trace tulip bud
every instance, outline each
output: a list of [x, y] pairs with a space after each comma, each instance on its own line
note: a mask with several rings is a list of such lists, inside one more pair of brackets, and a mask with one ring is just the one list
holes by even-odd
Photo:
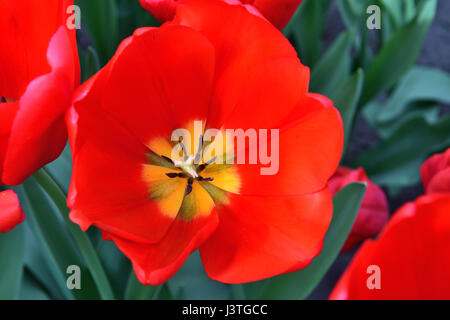
[[7, 232], [11, 230], [18, 224], [24, 221], [25, 215], [21, 207], [20, 206], [18, 198], [15, 192], [11, 190], [0, 192], [0, 232]]
[[353, 227], [342, 249], [343, 252], [350, 250], [358, 243], [369, 237], [377, 235], [387, 222], [389, 215], [388, 203], [385, 195], [381, 188], [371, 181], [370, 181], [362, 167], [354, 170], [341, 166], [337, 170], [333, 177], [328, 182], [331, 192], [335, 194], [344, 187], [349, 184], [355, 182], [367, 182], [367, 189]]

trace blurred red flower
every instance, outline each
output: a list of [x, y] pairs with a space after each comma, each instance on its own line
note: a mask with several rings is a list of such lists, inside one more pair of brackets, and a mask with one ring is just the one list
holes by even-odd
[[[281, 30], [286, 26], [300, 4], [302, 0], [222, 0], [230, 4], [241, 4], [247, 7], [251, 12], [260, 14], [268, 20], [276, 27]], [[172, 20], [175, 15], [176, 7], [185, 0], [140, 0], [141, 5], [148, 11], [158, 20], [161, 22]]]
[[422, 180], [426, 193], [438, 193], [445, 192], [450, 193], [450, 149], [446, 149], [448, 150], [443, 153], [434, 155], [427, 160], [421, 167], [421, 174]]
[[14, 191], [10, 190], [5, 190], [7, 191], [0, 192], [0, 233], [7, 232], [11, 230], [18, 224], [24, 221], [25, 215], [21, 207], [17, 196]]
[[[180, 267], [191, 252], [199, 248], [204, 267], [211, 278], [228, 283], [253, 281], [304, 268], [321, 250], [322, 242], [332, 216], [332, 198], [326, 183], [336, 169], [342, 152], [343, 128], [339, 114], [330, 100], [322, 96], [308, 93], [309, 69], [301, 64], [293, 47], [274, 27], [240, 7], [217, 1], [188, 1], [179, 7], [174, 21], [159, 28], [141, 28], [123, 42], [108, 65], [77, 90], [67, 120], [74, 162], [68, 205], [71, 209], [70, 218], [85, 230], [91, 225], [99, 226], [105, 239], [112, 240], [132, 262], [138, 278], [142, 283], [156, 285], [168, 280]], [[176, 128], [190, 128], [195, 120], [199, 120], [209, 128], [267, 128], [279, 128], [279, 174], [260, 176], [261, 165], [203, 163], [193, 166], [189, 161], [198, 148], [186, 148], [189, 156], [180, 167], [171, 156], [172, 147], [171, 134]], [[225, 157], [227, 152], [215, 156]]]
[[357, 244], [365, 239], [376, 235], [380, 232], [387, 222], [389, 218], [389, 208], [387, 199], [382, 189], [370, 180], [367, 176], [363, 168], [359, 168], [354, 170], [346, 167], [340, 166], [328, 183], [330, 189], [333, 195], [337, 193], [344, 187], [349, 184], [355, 182], [367, 182], [367, 189], [355, 222], [349, 235], [341, 251], [344, 252], [350, 250]]
[[40, 0], [0, 0], [0, 27], [2, 34], [0, 41], [0, 94], [2, 98], [0, 105], [0, 184], [18, 185], [31, 174], [47, 163], [57, 158], [68, 140], [64, 120], [64, 113], [69, 105], [72, 92], [79, 81], [79, 67], [75, 36], [75, 30], [68, 30], [65, 25], [67, 8], [74, 1], [49, 0], [44, 3]]
[[[377, 240], [367, 240], [357, 253], [330, 296], [331, 299], [450, 299], [450, 254], [450, 194], [433, 194], [420, 197], [414, 202], [405, 204], [393, 217]], [[371, 265], [379, 268], [379, 287], [372, 287], [373, 283], [369, 277], [376, 275], [369, 269]]]

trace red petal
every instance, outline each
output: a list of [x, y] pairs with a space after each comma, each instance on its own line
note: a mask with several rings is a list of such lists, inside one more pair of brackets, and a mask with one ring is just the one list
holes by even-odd
[[74, 50], [75, 33], [67, 31], [65, 27], [61, 26], [52, 38], [48, 47], [47, 58], [51, 68], [51, 72], [34, 79], [28, 85], [25, 92], [18, 102], [19, 107], [12, 126], [5, 158], [2, 181], [11, 185], [19, 184], [28, 176], [47, 163], [57, 158], [66, 144], [67, 136], [64, 121], [64, 114], [69, 104], [70, 97], [73, 89], [79, 79], [79, 67]]
[[159, 137], [170, 138], [173, 130], [179, 128], [185, 128], [190, 121], [206, 119], [210, 99], [214, 68], [214, 49], [209, 41], [199, 33], [187, 27], [166, 25], [158, 29], [150, 28], [138, 29], [132, 37], [124, 41], [113, 59], [104, 71], [106, 80], [104, 92], [101, 99], [103, 108], [109, 112], [139, 137], [144, 144], [148, 144], [152, 138]]
[[10, 100], [18, 100], [25, 90], [29, 82], [35, 78], [51, 70], [46, 58], [46, 54], [49, 42], [61, 24], [65, 23], [67, 7], [74, 1], [47, 0], [44, 6], [41, 0], [16, 0], [12, 1], [2, 0], [0, 4], [1, 19], [0, 20], [0, 27], [2, 34], [0, 41], [1, 50], [0, 55], [1, 70], [0, 73], [0, 91], [3, 96]]
[[309, 80], [309, 69], [300, 64], [298, 58], [282, 58], [272, 60], [261, 66], [250, 78], [242, 94], [236, 102], [235, 107], [227, 117], [223, 119], [223, 127], [235, 129], [240, 128], [246, 130], [250, 128], [266, 129], [279, 128], [282, 122], [286, 117], [295, 108], [302, 97], [307, 93]]
[[200, 249], [202, 260], [206, 271], [211, 278], [226, 283], [239, 283], [259, 280], [288, 272], [292, 272], [307, 266], [320, 251], [322, 246], [322, 242], [332, 216], [332, 201], [330, 191], [326, 188], [321, 191], [306, 195], [277, 197], [273, 196], [252, 196], [230, 195], [230, 203], [217, 209], [219, 216], [220, 223], [216, 231], [205, 243]]
[[[132, 134], [110, 115], [96, 106], [98, 88], [89, 83], [77, 90], [75, 105], [68, 114], [68, 123], [74, 159], [72, 179], [68, 199], [68, 205], [72, 208], [71, 219], [85, 229], [94, 224], [106, 230], [136, 241], [154, 242], [159, 240], [167, 231], [174, 218], [163, 215], [155, 202], [150, 199], [147, 183], [143, 179], [143, 166], [146, 162], [146, 154], [149, 150]], [[94, 93], [86, 95], [85, 90], [93, 89]]]
[[[256, 15], [260, 15], [265, 17], [279, 29], [283, 29], [287, 24], [295, 12], [302, 0], [226, 0], [223, 1], [230, 4], [241, 4], [247, 8], [248, 10]], [[155, 17], [159, 22], [164, 22], [173, 19], [177, 6], [184, 1], [176, 0], [140, 0], [141, 5]]]
[[177, 5], [179, 4], [179, 0], [140, 0], [141, 6], [152, 14], [158, 21], [163, 22], [173, 19]]
[[276, 27], [281, 30], [286, 26], [300, 4], [303, 0], [242, 0], [243, 3], [251, 4], [255, 7]]
[[[35, 78], [24, 88], [20, 85], [15, 85], [15, 91], [25, 90], [18, 103], [19, 108], [12, 126], [5, 158], [2, 180], [8, 184], [19, 184], [28, 176], [47, 163], [57, 158], [63, 149], [67, 139], [66, 129], [64, 123], [64, 114], [69, 104], [69, 100], [73, 89], [79, 80], [79, 66], [77, 57], [74, 31], [68, 31], [64, 26], [58, 27], [54, 26], [55, 32], [50, 39], [42, 38], [30, 40], [32, 43], [46, 39], [45, 43], [38, 42], [36, 46], [45, 46], [45, 50], [36, 55], [30, 56], [29, 65], [25, 64], [28, 69], [33, 71], [36, 66], [32, 63], [39, 65], [44, 62], [36, 61], [39, 54], [47, 58], [45, 62], [46, 68], [50, 67], [50, 73]], [[60, 20], [67, 7], [60, 7], [67, 2], [58, 2], [52, 6], [44, 6], [39, 2], [39, 8], [46, 8], [46, 12], [50, 10], [65, 10], [54, 12], [55, 22]], [[47, 17], [39, 22], [39, 27], [34, 26], [33, 29], [47, 29], [53, 23], [51, 18], [47, 26]], [[31, 8], [21, 8], [30, 14], [30, 10], [38, 3], [33, 0]], [[21, 0], [19, 7], [26, 6]], [[34, 71], [28, 76], [36, 76]], [[27, 49], [30, 53], [34, 50]], [[43, 11], [39, 9], [38, 13]]]
[[[343, 135], [342, 123], [339, 113], [328, 99], [309, 94], [299, 105], [290, 119], [297, 119], [284, 126], [280, 131], [279, 144], [279, 171], [272, 175], [261, 175], [261, 169], [270, 166], [261, 164], [253, 165], [237, 165], [241, 179], [241, 189], [239, 193], [250, 195], [291, 195], [315, 192], [323, 188], [336, 169], [342, 153]], [[255, 150], [250, 146], [249, 151]]]
[[[450, 250], [450, 194], [444, 195], [429, 195], [421, 197], [414, 203], [410, 203], [401, 208], [394, 216], [378, 240], [365, 242], [356, 255], [331, 295], [329, 299], [450, 299], [450, 293], [450, 275], [448, 271], [450, 267], [450, 256], [447, 254]], [[367, 285], [368, 279], [371, 275], [366, 269], [372, 265], [379, 266], [381, 288], [370, 290]]]
[[[216, 79], [215, 89], [208, 119], [208, 128], [221, 128], [222, 124], [232, 113], [241, 99], [244, 101], [248, 89], [256, 91], [258, 86], [266, 88], [261, 94], [260, 102], [267, 94], [271, 99], [278, 91], [271, 93], [268, 88], [269, 80], [275, 81], [277, 75], [271, 75], [266, 82], [257, 82], [262, 72], [268, 68], [268, 63], [280, 59], [297, 59], [297, 53], [286, 38], [268, 22], [248, 12], [244, 7], [226, 4], [220, 1], [191, 1], [178, 7], [173, 23], [190, 26], [205, 35], [213, 44], [216, 51], [216, 67], [215, 71]], [[294, 79], [297, 73], [297, 79], [289, 89], [296, 85], [300, 93], [308, 84], [308, 78], [304, 76], [306, 72], [297, 62], [296, 66], [291, 65], [294, 70], [290, 73], [289, 79]], [[290, 104], [289, 108], [280, 108], [278, 116], [281, 117], [295, 106]], [[240, 114], [240, 120], [248, 114]], [[281, 97], [284, 92], [279, 92], [279, 99]], [[283, 67], [283, 75], [287, 72]]]
[[135, 272], [140, 282], [146, 285], [158, 285], [166, 281], [174, 275], [188, 257], [190, 253], [196, 250], [211, 234], [216, 229], [218, 221], [216, 213], [212, 212], [209, 216], [201, 218], [197, 218], [188, 222], [178, 218], [172, 225], [165, 237], [158, 243], [151, 245], [141, 244], [120, 238], [113, 235], [112, 238], [118, 246], [121, 251], [132, 261]]
[[4, 161], [6, 155], [10, 132], [14, 119], [18, 109], [18, 103], [0, 103], [0, 184], [4, 184], [2, 181], [2, 176]]
[[0, 232], [7, 232], [11, 230], [18, 224], [25, 220], [25, 215], [21, 207], [17, 196], [14, 191], [10, 190], [0, 192]]

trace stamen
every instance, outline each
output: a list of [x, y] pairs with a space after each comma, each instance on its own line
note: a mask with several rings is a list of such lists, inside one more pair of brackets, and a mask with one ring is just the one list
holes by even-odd
[[168, 157], [161, 155], [162, 158], [168, 161], [173, 164], [174, 164], [173, 160]]
[[200, 135], [199, 140], [199, 145], [198, 150], [195, 157], [194, 162], [194, 164], [198, 164], [200, 162], [203, 148], [203, 137], [204, 136]]
[[184, 145], [182, 141], [180, 139], [179, 143], [182, 149], [184, 156], [184, 157], [185, 162], [188, 158], [188, 155]]
[[1, 103], [6, 103], [7, 102], [5, 97], [3, 96], [1, 96]]
[[218, 156], [215, 156], [204, 164], [208, 165], [216, 161], [217, 157]]
[[214, 157], [204, 164], [199, 165], [197, 169], [198, 174], [199, 173], [205, 169], [207, 165], [209, 165], [214, 162], [217, 158], [217, 156]]

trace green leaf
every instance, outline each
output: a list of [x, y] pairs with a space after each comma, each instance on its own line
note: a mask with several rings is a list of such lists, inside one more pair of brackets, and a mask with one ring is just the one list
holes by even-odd
[[378, 110], [377, 122], [380, 123], [392, 121], [402, 116], [412, 102], [419, 100], [428, 100], [450, 104], [450, 74], [436, 69], [421, 67], [414, 67], [401, 81], [393, 94], [385, 105]]
[[[190, 299], [205, 299], [209, 300], [226, 299], [230, 296], [230, 290], [229, 286], [210, 279], [204, 270], [198, 250], [192, 253], [177, 273], [168, 281], [168, 285], [171, 291], [176, 294], [177, 298], [182, 293]], [[202, 291], [198, 289], [202, 287]]]
[[48, 261], [51, 259], [46, 257], [46, 252], [39, 244], [39, 242], [31, 230], [29, 223], [29, 219], [26, 219], [24, 223], [25, 231], [25, 239], [26, 243], [25, 250], [25, 266], [33, 276], [36, 279], [43, 285], [52, 298], [58, 299], [62, 299], [65, 297], [58, 283], [57, 277], [55, 277], [55, 273], [50, 269]]
[[106, 274], [94, 248], [88, 236], [78, 226], [71, 222], [68, 216], [69, 214], [69, 210], [66, 205], [66, 195], [44, 168], [35, 173], [33, 177], [40, 185], [51, 199], [63, 221], [77, 245], [83, 258], [86, 263], [98, 289], [102, 299], [114, 299], [114, 294]]
[[318, 284], [332, 264], [338, 255], [352, 227], [358, 211], [367, 186], [363, 183], [353, 183], [343, 188], [333, 199], [334, 208], [332, 221], [325, 237], [322, 250], [318, 256], [314, 258], [311, 264], [304, 269], [297, 272], [283, 275], [267, 280], [263, 281], [260, 290], [255, 290], [255, 286], [245, 291], [249, 294], [259, 293], [258, 296], [251, 296], [251, 298], [262, 299], [303, 299], [307, 297]]
[[29, 272], [24, 272], [24, 275], [22, 280], [19, 298], [21, 300], [50, 300], [50, 297], [46, 291], [40, 286]]
[[348, 29], [353, 29], [356, 33], [361, 27], [362, 22], [366, 20], [366, 9], [368, 5], [368, 1], [364, 0], [338, 0], [337, 5], [341, 16], [344, 22]]
[[69, 188], [72, 170], [72, 157], [69, 144], [67, 144], [61, 155], [57, 159], [46, 166], [45, 167], [48, 173], [52, 176], [54, 180], [64, 193], [67, 194]]
[[174, 296], [172, 292], [167, 284], [160, 285], [154, 299], [157, 300], [173, 300], [174, 298]]
[[[417, 7], [415, 1], [407, 0], [403, 0], [403, 22], [406, 23], [413, 19], [417, 11], [416, 12]], [[429, 0], [425, 0], [427, 1]]]
[[25, 242], [24, 233], [24, 225], [19, 225], [12, 230], [6, 233], [0, 233], [0, 300], [10, 300], [18, 298], [23, 275], [24, 251]]
[[311, 74], [310, 91], [320, 93], [325, 95], [329, 95], [336, 89], [338, 85], [347, 80], [349, 77], [351, 66], [351, 60], [350, 53], [354, 37], [354, 34], [351, 30], [346, 32], [342, 33], [313, 69]]
[[344, 146], [343, 159], [353, 130], [354, 124], [353, 124], [355, 117], [359, 100], [361, 95], [364, 78], [364, 72], [359, 68], [354, 75], [346, 82], [344, 82], [341, 86], [337, 88], [333, 94], [331, 94], [331, 98], [341, 114], [344, 126]]
[[366, 12], [368, 6], [372, 4], [370, 0], [338, 0], [337, 5], [342, 18], [348, 29], [352, 31], [355, 35], [354, 44], [357, 53], [353, 62], [355, 67], [359, 67], [365, 69], [368, 67], [373, 59], [373, 53], [369, 43], [369, 31], [366, 25], [367, 18], [368, 16]]
[[361, 104], [365, 104], [380, 92], [390, 89], [413, 65], [417, 58], [421, 50], [424, 38], [435, 15], [436, 7], [436, 0], [429, 0], [422, 3], [422, 5], [417, 11], [416, 17], [409, 23], [398, 29], [385, 46], [383, 47], [367, 72], [366, 77]]
[[115, 1], [109, 0], [76, 0], [75, 4], [79, 6], [81, 10], [81, 21], [86, 28], [94, 44], [94, 46], [99, 55], [101, 66], [105, 65], [113, 55], [118, 45], [120, 40], [118, 36], [118, 18], [116, 5]]
[[420, 182], [420, 167], [427, 157], [433, 153], [441, 151], [450, 146], [450, 115], [444, 116], [435, 123], [429, 123], [422, 115], [418, 115], [403, 125], [397, 130], [387, 139], [385, 139], [356, 159], [353, 166], [363, 166], [370, 177], [374, 182], [380, 185], [393, 187], [408, 186]]
[[131, 35], [138, 28], [146, 26], [159, 26], [160, 24], [155, 18], [140, 5], [139, 1], [121, 0], [115, 0], [118, 13], [119, 27], [119, 36], [121, 40]]
[[246, 296], [244, 286], [241, 284], [234, 284], [230, 286], [230, 300], [246, 300]]
[[129, 272], [129, 279], [125, 293], [125, 300], [152, 300], [156, 298], [160, 290], [160, 286], [145, 286], [140, 283], [136, 277], [134, 271]]
[[101, 67], [99, 57], [97, 51], [91, 46], [89, 46], [86, 53], [84, 66], [83, 75], [84, 82], [100, 70]]
[[437, 103], [430, 101], [416, 101], [407, 105], [406, 107], [407, 111], [400, 117], [387, 121], [381, 122], [377, 121], [380, 110], [382, 110], [382, 106], [379, 102], [372, 101], [364, 107], [363, 113], [371, 126], [373, 127], [381, 138], [386, 139], [390, 137], [395, 132], [406, 123], [416, 118], [421, 117], [425, 119], [430, 124], [436, 123], [439, 119], [440, 107]]
[[326, 20], [328, 9], [331, 3], [331, 0], [303, 0], [290, 22], [283, 32], [287, 38], [292, 39], [303, 64], [313, 67], [320, 58], [321, 57], [323, 48], [322, 37]]
[[395, 25], [392, 18], [386, 10], [382, 10], [381, 14], [381, 18], [382, 24], [379, 36], [380, 42], [380, 47], [383, 48], [391, 39], [393, 35], [398, 30]]
[[47, 196], [32, 177], [25, 181], [20, 189], [19, 195], [21, 204], [27, 216], [27, 222], [31, 228], [35, 236], [44, 255], [52, 274], [55, 278], [60, 291], [65, 299], [86, 298], [93, 297], [83, 290], [69, 290], [66, 285], [67, 276], [66, 272], [68, 265], [75, 265], [82, 266], [82, 261], [73, 242], [71, 240], [67, 230], [61, 222], [61, 220], [56, 212], [56, 208], [51, 204]]
[[131, 263], [112, 241], [107, 241], [100, 239], [96, 247], [97, 253], [107, 275], [113, 289], [116, 297], [124, 297], [124, 294], [129, 283], [129, 275], [131, 271]]
[[[398, 0], [394, 1], [390, 0], [378, 0], [379, 3], [383, 12], [387, 12], [389, 18], [390, 24], [394, 30], [398, 29], [403, 23], [402, 10], [402, 1], [404, 0]], [[387, 20], [383, 20], [383, 24]]]

